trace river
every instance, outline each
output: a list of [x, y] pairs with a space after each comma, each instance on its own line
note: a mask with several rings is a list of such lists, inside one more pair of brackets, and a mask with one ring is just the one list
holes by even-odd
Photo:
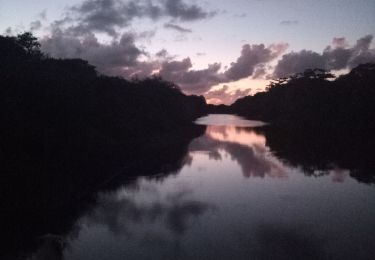
[[[257, 129], [265, 124], [258, 121], [251, 121], [232, 115], [211, 115], [198, 119], [197, 124], [207, 125], [205, 134], [192, 140], [180, 170], [154, 176], [141, 177], [114, 190], [99, 193], [94, 206], [79, 217], [70, 232], [61, 238], [61, 249], [55, 255], [56, 259], [76, 260], [137, 259], [368, 259], [374, 256], [375, 226], [375, 186], [370, 183], [361, 182], [352, 177], [350, 170], [334, 165], [326, 169], [307, 169], [282, 157], [268, 145], [267, 136]], [[42, 255], [53, 255], [47, 240], [29, 259], [37, 259]]]

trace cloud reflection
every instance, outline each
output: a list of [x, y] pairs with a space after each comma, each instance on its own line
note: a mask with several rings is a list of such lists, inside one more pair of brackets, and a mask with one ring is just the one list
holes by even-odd
[[193, 152], [203, 151], [208, 153], [209, 159], [218, 160], [222, 160], [222, 150], [229, 154], [231, 159], [237, 162], [240, 166], [244, 177], [264, 177], [266, 176], [287, 178], [287, 171], [283, 164], [274, 157], [273, 157], [265, 143], [265, 137], [248, 128], [243, 128], [232, 126], [222, 126], [212, 125], [207, 127], [205, 135], [194, 140], [193, 140], [188, 151]]
[[86, 222], [92, 225], [100, 225], [104, 226], [111, 232], [116, 235], [134, 236], [134, 230], [140, 231], [135, 226], [145, 226], [155, 224], [163, 226], [172, 233], [176, 235], [183, 235], [186, 231], [191, 220], [199, 217], [204, 214], [207, 210], [215, 208], [211, 205], [188, 197], [191, 191], [185, 190], [168, 194], [164, 197], [159, 196], [158, 191], [147, 187], [141, 189], [143, 196], [147, 194], [143, 201], [139, 201], [138, 193], [139, 189], [131, 191], [125, 190], [113, 193], [104, 193], [100, 195], [98, 205], [92, 213], [87, 217]]

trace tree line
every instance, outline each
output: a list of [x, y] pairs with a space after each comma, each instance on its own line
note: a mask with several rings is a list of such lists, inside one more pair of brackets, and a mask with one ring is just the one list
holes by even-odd
[[34, 238], [47, 233], [61, 233], [70, 229], [76, 218], [93, 198], [98, 190], [123, 184], [136, 176], [175, 172], [180, 168], [191, 139], [204, 133], [204, 126], [195, 126], [192, 122], [204, 113], [206, 104], [204, 98], [199, 96], [188, 96], [182, 93], [177, 85], [157, 77], [152, 77], [141, 80], [126, 80], [122, 78], [100, 75], [92, 65], [82, 59], [55, 59], [41, 52], [39, 42], [30, 32], [15, 36], [0, 36], [0, 154], [1, 160], [0, 205], [2, 212], [0, 219], [0, 228], [6, 241], [0, 245], [0, 259], [10, 251], [17, 252], [26, 247], [33, 248]]
[[337, 78], [332, 74], [321, 69], [310, 69], [292, 76], [275, 80], [270, 83], [265, 92], [261, 92], [254, 95], [239, 99], [229, 107], [230, 111], [246, 117], [260, 119], [280, 125], [287, 128], [301, 128], [312, 127], [316, 129], [322, 127], [326, 129], [329, 127], [352, 128], [364, 131], [368, 131], [374, 129], [375, 124], [374, 120], [375, 110], [375, 64], [367, 63], [369, 64], [362, 64], [351, 70], [348, 74], [342, 75]]
[[310, 69], [292, 76], [275, 80], [271, 82], [266, 91], [239, 99], [232, 105], [226, 108], [229, 112], [238, 114], [249, 118], [263, 120], [271, 124], [260, 130], [266, 137], [266, 143], [276, 156], [295, 166], [301, 166], [305, 174], [313, 175], [328, 171], [335, 167], [350, 169], [350, 175], [360, 181], [367, 183], [375, 183], [375, 164], [373, 158], [375, 143], [375, 64], [368, 63], [359, 65], [348, 73], [335, 78], [331, 73], [320, 69]]

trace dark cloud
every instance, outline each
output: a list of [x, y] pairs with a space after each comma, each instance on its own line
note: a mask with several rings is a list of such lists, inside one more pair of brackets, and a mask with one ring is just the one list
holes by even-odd
[[193, 31], [190, 29], [188, 29], [175, 24], [169, 23], [165, 23], [164, 26], [164, 28], [175, 30], [181, 33], [190, 33]]
[[148, 41], [156, 35], [156, 29], [154, 30], [150, 30], [141, 32], [136, 34], [137, 39], [146, 39]]
[[81, 33], [86, 31], [90, 32], [91, 31], [105, 32], [114, 37], [117, 33], [116, 29], [119, 27], [124, 27], [129, 25], [131, 20], [139, 15], [142, 10], [140, 6], [134, 2], [129, 2], [125, 4], [123, 2], [116, 0], [86, 0], [80, 5], [72, 7], [71, 10], [70, 17], [79, 23], [73, 26], [74, 30]]
[[266, 66], [262, 64], [262, 65], [257, 66], [257, 67], [254, 72], [252, 78], [255, 79], [263, 78], [267, 73]]
[[181, 89], [188, 93], [202, 94], [208, 90], [212, 86], [222, 82], [224, 78], [222, 74], [219, 73], [221, 66], [219, 63], [209, 64], [206, 69], [198, 70], [191, 70], [192, 64], [190, 58], [186, 58], [181, 61], [167, 61], [162, 64], [159, 74], [164, 78], [168, 80], [172, 81], [180, 85]]
[[151, 75], [160, 68], [160, 63], [157, 61], [150, 62], [144, 61], [139, 61], [141, 62], [137, 62], [134, 66], [124, 67], [117, 68], [116, 72], [115, 70], [112, 71], [112, 75], [118, 75], [122, 76], [126, 78], [135, 78], [133, 77], [139, 78], [143, 78], [147, 77]]
[[184, 3], [183, 0], [166, 0], [165, 2], [164, 0], [166, 14], [174, 18], [178, 19], [182, 21], [190, 21], [204, 19], [214, 16], [217, 13], [213, 11], [209, 12], [205, 11], [202, 7], [193, 4], [191, 5]]
[[371, 35], [367, 35], [357, 40], [355, 46], [349, 47], [344, 37], [338, 38], [334, 38], [331, 45], [327, 46], [322, 53], [319, 53], [307, 50], [303, 50], [299, 52], [291, 52], [282, 56], [274, 70], [273, 77], [283, 77], [300, 72], [302, 72], [306, 69], [313, 68], [319, 68], [329, 70], [333, 70], [350, 69], [360, 64], [370, 62], [375, 62], [375, 48], [371, 49], [370, 47], [372, 42], [373, 36]]
[[[353, 50], [340, 47], [333, 48], [329, 46], [324, 50], [322, 55], [320, 55], [321, 62], [315, 66], [309, 68], [321, 68], [329, 70], [338, 70], [346, 68], [350, 59], [352, 55], [352, 51]], [[307, 67], [304, 68], [307, 69]]]
[[[191, 21], [210, 18], [217, 13], [208, 11], [194, 3], [181, 0], [147, 0], [137, 1], [131, 0], [127, 1], [115, 0], [86, 0], [82, 3], [70, 8], [63, 19], [53, 22], [50, 27], [50, 35], [45, 37], [41, 41], [43, 51], [56, 58], [81, 58], [87, 60], [96, 67], [101, 73], [126, 77], [145, 77], [158, 73], [165, 79], [177, 83], [186, 94], [203, 94], [213, 86], [222, 83], [230, 82], [251, 76], [256, 71], [255, 77], [261, 77], [264, 73], [264, 64], [276, 58], [285, 50], [287, 44], [277, 44], [266, 47], [262, 44], [256, 45], [244, 45], [241, 54], [237, 61], [232, 63], [228, 70], [221, 72], [221, 63], [209, 64], [205, 69], [192, 69], [192, 63], [189, 57], [181, 60], [174, 60], [176, 57], [163, 50], [153, 55], [143, 50], [142, 46], [137, 46], [135, 42], [142, 40], [149, 40], [155, 35], [156, 30], [134, 33], [122, 33], [124, 28], [130, 25], [135, 18], [147, 18], [151, 19], [172, 18], [170, 22], [165, 23], [163, 27], [181, 32], [180, 37], [184, 37], [184, 33], [190, 33], [190, 29], [180, 26], [175, 22]], [[112, 42], [101, 42], [96, 38], [96, 33], [105, 33], [112, 36]], [[232, 97], [246, 94], [239, 90], [235, 93], [227, 93], [229, 102]], [[204, 55], [199, 52], [198, 56]]]
[[156, 56], [162, 58], [164, 58], [168, 56], [168, 51], [167, 50], [163, 48], [163, 49], [156, 53]]
[[[178, 56], [170, 54], [167, 50], [163, 48], [162, 50], [158, 51], [155, 55], [156, 59], [164, 61], [171, 61], [173, 60]], [[159, 66], [159, 70], [161, 67], [162, 66]], [[155, 64], [155, 61], [154, 62]]]
[[373, 35], [367, 35], [363, 37], [359, 39], [358, 39], [356, 44], [352, 49], [352, 54], [348, 62], [348, 67], [351, 68], [358, 66], [360, 64], [371, 62], [375, 62], [375, 48], [371, 49], [370, 48], [373, 39]]
[[299, 21], [297, 20], [284, 20], [279, 23], [282, 25], [287, 25], [285, 26], [295, 25], [299, 24]]
[[[220, 63], [209, 64], [207, 68], [198, 70], [192, 70], [192, 63], [190, 58], [186, 58], [180, 61], [173, 60], [169, 60], [162, 63], [159, 73], [164, 79], [172, 81], [179, 85], [185, 93], [194, 94], [202, 94], [208, 91], [211, 87], [220, 83], [230, 82], [249, 77], [253, 75], [254, 71], [256, 72], [255, 77], [259, 78], [265, 74], [265, 64], [278, 57], [289, 46], [283, 42], [279, 44], [273, 44], [267, 47], [262, 44], [256, 45], [251, 45], [247, 44], [243, 46], [241, 54], [237, 61], [232, 63], [230, 67], [225, 72], [220, 72], [221, 67]], [[227, 103], [232, 102], [232, 98], [247, 95], [247, 91], [238, 90], [234, 93], [227, 93]], [[216, 92], [212, 92], [207, 96], [213, 96]]]
[[348, 44], [345, 37], [335, 37], [334, 39], [333, 37], [332, 43], [333, 47], [338, 48], [344, 48], [348, 46]]
[[9, 35], [9, 36], [13, 35], [13, 29], [11, 27], [7, 27], [9, 28], [6, 28], [5, 32], [4, 30], [5, 35]]
[[318, 53], [311, 51], [303, 50], [299, 52], [291, 52], [282, 56], [282, 59], [278, 63], [274, 71], [274, 75], [277, 77], [284, 77], [297, 72], [302, 72], [306, 69], [311, 68], [325, 68], [325, 60], [323, 56]]
[[39, 30], [42, 26], [42, 25], [41, 21], [37, 20], [36, 21], [32, 21], [30, 24], [30, 30], [32, 31]]
[[[192, 21], [210, 18], [215, 15], [215, 12], [205, 10], [198, 5], [187, 3], [181, 0], [146, 0], [138, 1], [132, 0], [128, 1], [114, 0], [85, 0], [82, 4], [71, 7], [66, 17], [62, 20], [62, 24], [69, 27], [70, 31], [78, 35], [90, 32], [104, 32], [114, 37], [118, 36], [120, 30], [125, 27], [128, 27], [135, 18], [149, 18], [155, 20], [165, 17], [180, 21]], [[178, 26], [173, 28], [177, 29]]]
[[[230, 67], [225, 72], [220, 72], [221, 67], [220, 63], [209, 64], [206, 69], [196, 70], [192, 70], [192, 64], [190, 58], [186, 58], [181, 61], [168, 61], [163, 63], [160, 72], [161, 77], [174, 82], [179, 85], [184, 92], [192, 94], [202, 94], [208, 91], [211, 87], [220, 83], [223, 83], [235, 81], [252, 76], [254, 71], [258, 72], [254, 75], [258, 78], [265, 74], [265, 64], [278, 57], [289, 45], [281, 42], [280, 44], [273, 44], [267, 47], [262, 44], [254, 45], [245, 44], [242, 49], [241, 54], [237, 61], [232, 63]], [[244, 95], [240, 90], [236, 95]]]
[[61, 32], [57, 31], [52, 36], [41, 39], [42, 50], [46, 53], [58, 58], [81, 58], [87, 60], [92, 64], [96, 66], [100, 72], [112, 75], [117, 73], [119, 69], [136, 66], [138, 64], [137, 59], [143, 52], [135, 46], [134, 39], [134, 35], [130, 34], [123, 34], [120, 39], [108, 44], [103, 44], [98, 41], [94, 34], [87, 35], [81, 39], [67, 35]]
[[263, 44], [257, 44], [251, 45], [247, 44], [243, 45], [240, 57], [238, 58], [236, 62], [232, 62], [225, 74], [228, 79], [232, 81], [238, 80], [252, 75], [256, 67], [264, 64], [269, 62], [278, 57], [281, 53], [285, 51], [289, 44], [281, 43], [279, 44], [274, 44], [267, 47]]

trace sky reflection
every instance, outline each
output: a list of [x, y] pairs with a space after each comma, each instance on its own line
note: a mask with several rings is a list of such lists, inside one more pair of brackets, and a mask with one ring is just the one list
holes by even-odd
[[375, 238], [375, 208], [371, 206], [375, 203], [375, 187], [362, 184], [350, 178], [348, 170], [334, 169], [327, 175], [317, 178], [307, 177], [300, 169], [286, 165], [275, 157], [267, 146], [265, 137], [252, 129], [233, 126], [211, 125], [207, 127], [206, 134], [193, 140], [189, 147], [186, 163], [178, 173], [167, 176], [161, 180], [148, 177], [139, 178], [133, 185], [126, 185], [116, 191], [99, 193], [96, 206], [78, 220], [74, 230], [67, 236], [61, 259], [177, 259], [366, 259], [372, 252], [372, 243]]

